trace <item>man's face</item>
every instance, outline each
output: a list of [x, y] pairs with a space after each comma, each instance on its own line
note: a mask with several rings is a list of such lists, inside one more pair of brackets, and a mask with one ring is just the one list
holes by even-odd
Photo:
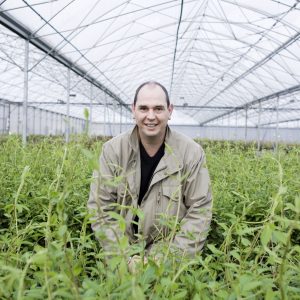
[[139, 129], [139, 134], [142, 139], [157, 138], [163, 140], [167, 123], [172, 113], [173, 109], [172, 105], [167, 106], [166, 96], [164, 92], [160, 86], [152, 84], [143, 86], [139, 92], [136, 103], [132, 108], [133, 115], [136, 121], [136, 123]]

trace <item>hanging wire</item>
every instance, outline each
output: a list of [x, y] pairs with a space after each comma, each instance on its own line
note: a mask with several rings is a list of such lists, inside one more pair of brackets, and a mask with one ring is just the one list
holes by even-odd
[[181, 0], [180, 13], [177, 29], [175, 43], [174, 53], [172, 67], [171, 79], [170, 88], [170, 96], [171, 96], [173, 84], [174, 73], [175, 69], [175, 65], [176, 57], [177, 47], [179, 35], [180, 24], [181, 24], [183, 10], [184, 0]]

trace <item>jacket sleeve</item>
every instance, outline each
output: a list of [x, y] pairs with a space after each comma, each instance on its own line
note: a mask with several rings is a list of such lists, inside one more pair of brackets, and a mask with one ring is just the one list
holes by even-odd
[[118, 249], [113, 247], [118, 245], [117, 241], [121, 234], [119, 223], [108, 214], [112, 211], [117, 211], [117, 177], [118, 179], [117, 168], [118, 160], [111, 146], [104, 143], [99, 161], [99, 169], [93, 172], [93, 180], [91, 184], [90, 192], [88, 202], [87, 204], [91, 217], [92, 228], [105, 251], [112, 251]]
[[208, 232], [212, 216], [212, 197], [210, 180], [203, 149], [199, 160], [192, 164], [188, 172], [187, 177], [183, 184], [183, 200], [185, 205], [188, 209], [184, 217], [181, 222], [181, 229], [175, 236], [173, 243], [174, 245], [188, 255], [193, 256], [201, 251], [205, 242]]

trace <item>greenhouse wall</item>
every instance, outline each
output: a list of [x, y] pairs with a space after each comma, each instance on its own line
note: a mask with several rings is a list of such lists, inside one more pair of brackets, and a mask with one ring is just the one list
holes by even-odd
[[[228, 140], [257, 141], [259, 136], [262, 142], [273, 142], [296, 143], [300, 144], [300, 128], [287, 128], [279, 127], [277, 130], [276, 127], [263, 127], [259, 129], [255, 127], [211, 126], [202, 127], [191, 125], [171, 125], [172, 128], [193, 138], [209, 139], [216, 140]], [[27, 121], [28, 134], [49, 135], [63, 135], [66, 131], [67, 120], [66, 115], [34, 107], [28, 107], [28, 123]], [[7, 103], [0, 102], [0, 134], [9, 134], [13, 133], [22, 134], [22, 127], [23, 109], [21, 105], [14, 105]], [[133, 123], [93, 123], [89, 133], [92, 135], [99, 135], [114, 136], [133, 127]], [[70, 117], [70, 132], [74, 134], [84, 133], [86, 126], [86, 120], [77, 118]]]
[[[65, 114], [54, 112], [47, 110], [29, 106], [27, 109], [27, 134], [48, 135], [63, 135], [66, 130], [67, 118]], [[6, 103], [0, 102], [0, 134], [22, 134], [22, 129], [23, 109], [22, 105], [17, 105]], [[85, 120], [77, 118], [71, 117], [69, 121], [70, 127], [70, 133], [82, 133], [85, 128]]]
[[[248, 127], [247, 130], [243, 127], [217, 126], [208, 126], [202, 127], [190, 125], [170, 125], [171, 128], [189, 136], [195, 138], [218, 140], [249, 141], [257, 141], [259, 136], [261, 141], [266, 142], [276, 142], [276, 136], [278, 136], [277, 142], [292, 143], [300, 143], [300, 128], [278, 128], [278, 132], [275, 127], [264, 127], [260, 129], [253, 127]], [[92, 135], [101, 135], [114, 136], [131, 128], [132, 128], [133, 124], [111, 124], [98, 123], [94, 124], [91, 131]]]

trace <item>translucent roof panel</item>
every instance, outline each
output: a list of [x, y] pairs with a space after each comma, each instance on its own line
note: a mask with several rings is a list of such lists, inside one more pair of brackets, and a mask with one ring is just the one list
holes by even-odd
[[[29, 41], [42, 41], [50, 47], [46, 53], [31, 44], [29, 58], [29, 101], [39, 106], [46, 105], [48, 109], [57, 110], [57, 101], [62, 105], [66, 98], [67, 68], [51, 57], [58, 55], [66, 58], [72, 67], [78, 67], [93, 80], [98, 82], [123, 102], [128, 112], [136, 88], [144, 81], [153, 80], [161, 82], [168, 90], [175, 107], [175, 112], [172, 120], [173, 124], [214, 125], [230, 124], [239, 126], [245, 123], [245, 117], [250, 126], [257, 126], [258, 123], [273, 126], [275, 121], [284, 126], [298, 126], [297, 118], [300, 108], [300, 2], [295, 0], [212, 0], [208, 1], [190, 0], [151, 1], [141, 0], [78, 0], [42, 1], [0, 0], [0, 17], [7, 16], [30, 32]], [[0, 26], [0, 97], [15, 101], [22, 101], [24, 55], [24, 41], [4, 26]], [[95, 87], [91, 93], [91, 84], [77, 74], [71, 73], [71, 92], [76, 95], [71, 101], [74, 105], [71, 113], [82, 114], [82, 102], [90, 103], [111, 104], [116, 100]], [[95, 117], [99, 122], [103, 119], [101, 107]], [[81, 104], [76, 106], [75, 101]]]

